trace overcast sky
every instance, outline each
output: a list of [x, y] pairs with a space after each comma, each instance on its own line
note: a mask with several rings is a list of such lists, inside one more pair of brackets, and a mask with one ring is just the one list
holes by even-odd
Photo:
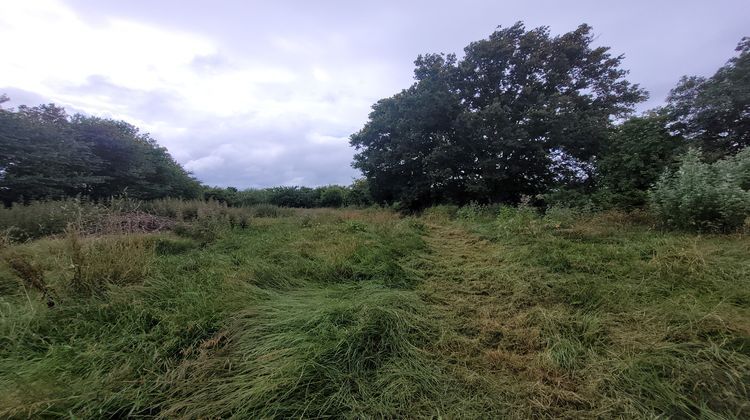
[[652, 97], [641, 109], [659, 106], [681, 75], [710, 75], [730, 57], [740, 37], [750, 35], [750, 3], [746, 1], [499, 1], [262, 1], [130, 0], [126, 1], [82, 0], [0, 0], [0, 91], [11, 95], [12, 105], [56, 102], [73, 111], [126, 120], [152, 134], [174, 157], [202, 181], [212, 185], [246, 187], [347, 184], [359, 174], [349, 166], [354, 152], [348, 145], [348, 136], [363, 126], [372, 104], [380, 98], [391, 96], [412, 83], [413, 60], [422, 52], [460, 52], [469, 42], [487, 37], [497, 26], [508, 26], [521, 19], [530, 28], [547, 24], [554, 35], [569, 31], [586, 22], [594, 27], [598, 45], [611, 46], [613, 54], [625, 54], [624, 67], [631, 70], [629, 79], [647, 89]]

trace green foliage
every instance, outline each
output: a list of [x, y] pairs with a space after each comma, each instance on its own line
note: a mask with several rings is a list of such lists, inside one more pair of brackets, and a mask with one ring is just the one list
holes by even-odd
[[[232, 206], [240, 204], [241, 200], [239, 196], [239, 191], [233, 187], [224, 188], [214, 187], [205, 187], [202, 192], [202, 198], [207, 201], [215, 201]], [[246, 203], [250, 205], [255, 203]]]
[[700, 150], [692, 149], [685, 154], [678, 170], [665, 172], [656, 184], [650, 194], [652, 209], [665, 225], [682, 229], [705, 230], [732, 230], [741, 227], [750, 215], [750, 189], [748, 189], [748, 168], [750, 168], [750, 148], [746, 148], [735, 156], [726, 158], [712, 164], [702, 162]]
[[544, 194], [539, 195], [546, 207], [557, 207], [574, 208], [586, 212], [596, 210], [602, 210], [611, 209], [613, 200], [612, 195], [606, 189], [602, 189], [591, 192], [585, 191], [578, 188], [555, 188]]
[[227, 204], [232, 207], [255, 207], [259, 205], [270, 205], [278, 207], [306, 208], [329, 207], [336, 208], [347, 206], [364, 207], [374, 204], [370, 195], [368, 183], [365, 179], [354, 180], [351, 186], [330, 185], [313, 188], [296, 186], [238, 190], [232, 187], [225, 188], [213, 187], [203, 189], [202, 196], [204, 200], [212, 200]]
[[369, 184], [366, 178], [361, 178], [353, 181], [349, 189], [346, 199], [347, 204], [350, 206], [365, 207], [372, 205], [374, 202], [370, 190]]
[[438, 205], [427, 208], [423, 211], [423, 215], [426, 219], [431, 220], [435, 220], [439, 221], [450, 220], [455, 219], [460, 208], [460, 207], [456, 205]]
[[269, 203], [277, 206], [284, 207], [311, 208], [316, 206], [319, 196], [315, 189], [307, 187], [276, 187], [268, 189], [269, 197]]
[[670, 129], [676, 131], [702, 149], [710, 161], [734, 154], [750, 145], [750, 115], [747, 110], [750, 105], [750, 38], [743, 38], [736, 49], [739, 54], [731, 59], [710, 78], [698, 77], [683, 77], [675, 88], [671, 92], [667, 109], [670, 119]]
[[104, 199], [125, 194], [135, 198], [149, 199], [167, 196], [195, 197], [198, 191], [198, 184], [156, 141], [125, 122], [78, 115], [69, 117], [63, 108], [51, 104], [31, 108], [22, 106], [16, 111], [0, 109], [0, 149], [4, 152], [0, 157], [0, 199], [7, 206], [15, 202], [27, 202], [31, 200], [56, 199], [80, 195], [96, 199]]
[[522, 195], [534, 195], [545, 191], [556, 179], [555, 166], [577, 168], [574, 172], [586, 172], [611, 128], [611, 118], [626, 115], [636, 103], [645, 97], [644, 92], [624, 79], [626, 71], [619, 68], [621, 57], [612, 57], [606, 47], [592, 47], [593, 37], [590, 26], [582, 25], [574, 31], [553, 38], [546, 27], [526, 30], [521, 22], [511, 27], [497, 30], [487, 39], [471, 43], [460, 61], [453, 55], [421, 55], [416, 61], [415, 84], [408, 89], [376, 103], [365, 127], [351, 136], [351, 144], [358, 150], [354, 164], [368, 179], [375, 202], [398, 203], [405, 209], [423, 208], [434, 203], [517, 202]]
[[283, 208], [270, 204], [259, 204], [249, 207], [248, 209], [254, 217], [268, 217], [272, 218], [290, 216], [293, 212], [289, 209]]
[[502, 212], [505, 206], [499, 205], [492, 205], [480, 204], [476, 202], [470, 202], [469, 204], [459, 208], [455, 211], [454, 218], [459, 220], [476, 221], [481, 219], [490, 220], [494, 218], [499, 212]]
[[23, 241], [48, 235], [62, 233], [70, 223], [79, 226], [86, 226], [105, 216], [107, 210], [102, 206], [86, 200], [72, 198], [56, 201], [33, 201], [26, 205], [16, 203], [7, 208], [0, 206], [0, 231], [6, 232], [7, 239], [14, 241]]
[[343, 188], [338, 186], [330, 186], [319, 188], [320, 195], [316, 203], [318, 207], [329, 207], [336, 208], [341, 207], [345, 204], [347, 191]]
[[597, 165], [599, 176], [598, 183], [600, 187], [599, 195], [608, 194], [609, 203], [618, 207], [630, 208], [644, 205], [647, 200], [647, 192], [659, 178], [666, 168], [673, 167], [677, 157], [684, 148], [684, 140], [669, 133], [666, 127], [666, 116], [658, 114], [652, 114], [647, 116], [632, 118], [617, 127], [607, 141], [602, 156]]

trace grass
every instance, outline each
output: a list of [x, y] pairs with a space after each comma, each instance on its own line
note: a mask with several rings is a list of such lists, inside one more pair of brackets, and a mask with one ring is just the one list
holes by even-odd
[[527, 209], [437, 207], [418, 217], [403, 217], [385, 210], [282, 210], [258, 207], [234, 215], [219, 208], [191, 211], [193, 204], [160, 202], [137, 210], [176, 221], [173, 230], [108, 234], [73, 231], [32, 241], [5, 241], [0, 254], [0, 417], [187, 417], [287, 418], [292, 417], [591, 418], [612, 417], [745, 418], [750, 416], [750, 243], [745, 235], [700, 235], [656, 230], [647, 214], [580, 214], [558, 208], [544, 216]]

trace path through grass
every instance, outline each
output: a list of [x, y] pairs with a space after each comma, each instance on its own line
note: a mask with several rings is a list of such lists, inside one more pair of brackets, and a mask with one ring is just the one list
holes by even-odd
[[435, 311], [435, 315], [450, 331], [438, 353], [451, 362], [452, 374], [476, 385], [492, 395], [491, 399], [516, 416], [593, 417], [632, 417], [657, 416], [739, 418], [750, 416], [749, 390], [750, 382], [750, 312], [747, 299], [750, 275], [747, 238], [663, 233], [633, 224], [620, 225], [602, 217], [565, 226], [553, 221], [546, 227], [527, 226], [511, 235], [502, 232], [503, 221], [482, 219], [459, 222], [440, 219], [430, 224], [426, 240], [432, 252], [420, 293]]
[[46, 238], [0, 249], [0, 417], [121, 417], [352, 418], [439, 417], [443, 418], [620, 417], [742, 418], [750, 416], [750, 243], [745, 236], [701, 236], [656, 231], [628, 216], [612, 215], [554, 220], [514, 213], [453, 218], [436, 214], [405, 218], [386, 211], [315, 210], [253, 218], [247, 225], [196, 237], [190, 228], [182, 236], [166, 233], [146, 235]]

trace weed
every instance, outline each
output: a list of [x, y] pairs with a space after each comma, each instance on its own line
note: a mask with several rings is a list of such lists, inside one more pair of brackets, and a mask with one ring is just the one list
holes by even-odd
[[45, 280], [43, 270], [31, 262], [28, 256], [18, 253], [11, 253], [3, 257], [8, 265], [22, 281], [25, 287], [29, 289], [34, 290], [42, 294], [42, 300], [46, 301], [48, 307], [53, 307], [55, 303]]

